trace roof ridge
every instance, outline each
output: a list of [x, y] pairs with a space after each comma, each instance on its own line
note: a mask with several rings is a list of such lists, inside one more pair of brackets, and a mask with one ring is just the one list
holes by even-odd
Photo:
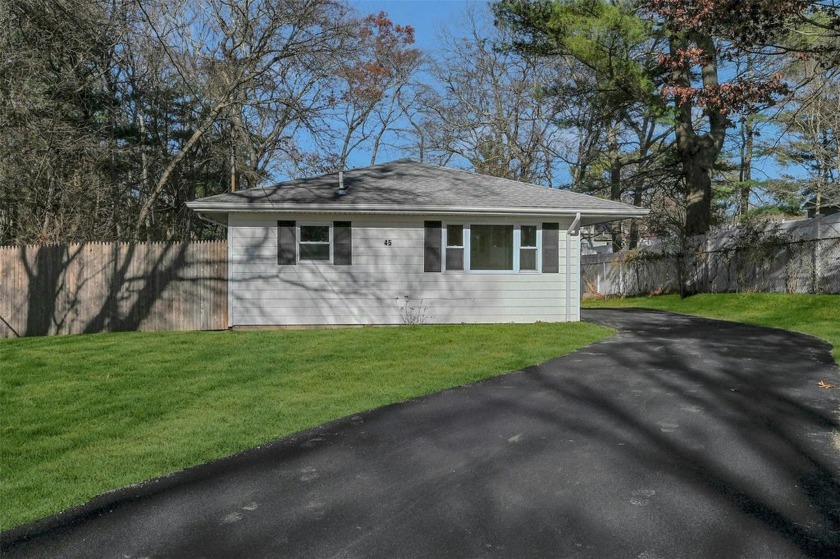
[[607, 202], [612, 202], [618, 204], [629, 205], [623, 202], [574, 191], [570, 189], [541, 185], [534, 183], [516, 180], [505, 177], [500, 177], [492, 175], [488, 175], [454, 167], [450, 167], [422, 162], [413, 162], [413, 163], [446, 170], [456, 171], [474, 176], [479, 176], [490, 177], [502, 181], [510, 182], [520, 186], [526, 186], [551, 191], [557, 191], [576, 196], [585, 197], [594, 197]]
[[[403, 158], [367, 166], [353, 168], [313, 175], [296, 178], [291, 178], [264, 186], [258, 186], [237, 191], [238, 192], [254, 191], [280, 187], [284, 184], [301, 181], [307, 181], [321, 179], [333, 175], [337, 177], [340, 172], [347, 173], [358, 171], [362, 171], [397, 163], [405, 163], [422, 164], [409, 158]], [[426, 164], [427, 165], [443, 168], [446, 167]]]
[[[497, 176], [478, 173], [470, 170], [418, 161], [412, 159], [407, 157], [367, 166], [350, 169], [291, 179], [285, 181], [277, 182], [267, 186], [245, 189], [245, 191], [267, 190], [273, 188], [280, 188], [283, 184], [300, 181], [307, 181], [320, 179], [334, 175], [337, 177], [340, 172], [348, 173], [358, 171], [362, 171], [394, 164], [408, 164], [417, 165], [457, 172], [473, 176], [480, 176], [491, 177], [497, 180], [511, 183], [519, 187], [524, 186], [550, 191], [556, 191], [577, 196], [587, 197], [592, 195], [576, 192], [566, 188], [559, 188]], [[623, 202], [597, 197], [604, 201], [613, 202], [620, 204], [624, 204]]]

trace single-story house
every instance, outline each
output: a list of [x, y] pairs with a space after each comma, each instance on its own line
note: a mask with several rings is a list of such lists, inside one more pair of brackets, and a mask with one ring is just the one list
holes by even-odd
[[230, 327], [262, 326], [359, 325], [418, 323], [478, 323], [579, 321], [580, 226], [647, 215], [646, 209], [566, 191], [427, 164], [402, 160], [323, 176], [287, 181], [271, 187], [233, 192], [199, 199], [187, 204], [204, 218], [228, 226], [228, 318]]

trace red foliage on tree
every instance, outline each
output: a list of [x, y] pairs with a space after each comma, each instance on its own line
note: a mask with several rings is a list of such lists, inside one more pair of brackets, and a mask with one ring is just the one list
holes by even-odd
[[[651, 17], [662, 24], [668, 33], [676, 37], [671, 52], [661, 55], [659, 63], [673, 77], [685, 74], [688, 69], [705, 67], [735, 58], [739, 53], [752, 52], [773, 44], [793, 22], [802, 20], [806, 15], [812, 2], [805, 0], [647, 0], [645, 4]], [[774, 96], [788, 93], [788, 88], [778, 73], [770, 76], [743, 75], [735, 76], [729, 83], [703, 83], [701, 87], [683, 83], [665, 83], [663, 94], [672, 97], [678, 105], [692, 102], [698, 107], [724, 114], [752, 112], [757, 107], [772, 104]]]
[[385, 12], [366, 16], [362, 21], [362, 26], [358, 33], [361, 45], [359, 55], [354, 63], [345, 67], [341, 72], [342, 76], [348, 83], [348, 88], [343, 95], [346, 101], [359, 101], [366, 103], [378, 101], [391, 82], [398, 77], [403, 68], [412, 64], [420, 55], [419, 50], [410, 47], [414, 42], [414, 28], [410, 26], [396, 25], [390, 20]]
[[782, 31], [790, 21], [802, 19], [813, 8], [814, 2], [807, 0], [647, 0], [646, 5], [650, 13], [666, 22], [673, 31], [694, 31], [713, 35], [726, 36], [738, 46], [747, 46], [771, 43], [778, 32]]
[[[711, 223], [712, 173], [723, 146], [727, 129], [732, 125], [731, 114], [749, 114], [773, 103], [776, 97], [789, 91], [780, 74], [770, 72], [765, 69], [736, 72], [737, 65], [731, 63], [751, 54], [776, 49], [795, 25], [804, 21], [813, 14], [814, 2], [805, 0], [644, 0], [643, 5], [650, 19], [668, 39], [669, 50], [659, 57], [662, 82], [662, 94], [674, 102], [677, 153], [682, 161], [686, 190], [686, 235], [695, 235], [707, 232]], [[705, 126], [698, 126], [698, 108], [704, 118]]]

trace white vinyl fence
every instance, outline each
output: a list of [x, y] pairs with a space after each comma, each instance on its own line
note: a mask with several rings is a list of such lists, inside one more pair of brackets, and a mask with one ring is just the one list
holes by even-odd
[[661, 246], [657, 248], [610, 254], [583, 255], [581, 263], [583, 297], [618, 297], [665, 293], [742, 292], [840, 293], [840, 213], [830, 216], [781, 224], [762, 229], [744, 227], [690, 240], [680, 247]]

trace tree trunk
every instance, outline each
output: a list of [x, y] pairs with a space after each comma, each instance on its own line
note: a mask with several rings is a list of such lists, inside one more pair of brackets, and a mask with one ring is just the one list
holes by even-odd
[[[684, 236], [702, 235], [709, 231], [711, 223], [712, 175], [713, 167], [722, 148], [728, 123], [726, 115], [721, 110], [706, 107], [703, 113], [709, 124], [709, 132], [705, 134], [698, 134], [694, 127], [694, 116], [692, 112], [692, 103], [690, 99], [682, 100], [676, 99], [675, 127], [677, 152], [682, 164], [686, 199], [686, 218]], [[703, 34], [693, 34], [690, 39], [706, 54], [701, 70], [703, 85], [707, 90], [718, 87], [717, 51], [711, 37]], [[687, 64], [672, 72], [672, 82], [680, 88], [691, 88], [691, 68]], [[689, 40], [671, 38], [670, 51], [674, 53], [688, 48]]]
[[227, 107], [227, 103], [218, 103], [210, 112], [200, 127], [196, 129], [179, 153], [174, 157], [164, 169], [154, 188], [142, 206], [136, 221], [134, 233], [134, 241], [142, 240], [142, 232], [144, 225], [148, 232], [151, 214], [158, 197], [181, 162], [194, 146], [210, 128], [215, 122], [221, 111]]
[[821, 164], [817, 172], [816, 187], [815, 191], [814, 204], [814, 211], [815, 217], [819, 217], [821, 215], [822, 207], [822, 193], [823, 187], [824, 173]]
[[229, 157], [230, 161], [229, 164], [230, 168], [229, 170], [230, 174], [229, 179], [229, 191], [233, 192], [237, 191], [237, 174], [236, 161], [235, 142], [233, 134], [231, 134], [230, 141], [230, 152]]
[[[639, 229], [639, 220], [636, 219], [631, 220], [628, 245], [628, 249], [631, 250], [638, 248], [640, 234]], [[633, 202], [634, 206], [641, 207], [642, 201], [642, 189], [638, 186], [634, 191], [634, 197]]]
[[711, 201], [712, 197], [711, 164], [717, 154], [712, 150], [698, 148], [696, 155], [682, 159], [684, 176], [686, 183], [687, 206], [686, 211], [685, 236], [689, 237], [704, 234], [709, 231], [711, 224]]
[[743, 121], [741, 133], [742, 139], [740, 173], [739, 171], [740, 196], [738, 212], [740, 216], [745, 216], [749, 208], [749, 201], [751, 193], [751, 165], [754, 148], [754, 126], [751, 116], [746, 116]]
[[[607, 147], [610, 166], [610, 199], [614, 201], [620, 201], [622, 192], [621, 177], [622, 164], [621, 160], [621, 156], [618, 144], [618, 126], [614, 125], [609, 128]], [[610, 231], [612, 238], [613, 252], [620, 252], [624, 246], [622, 221], [612, 222]]]

